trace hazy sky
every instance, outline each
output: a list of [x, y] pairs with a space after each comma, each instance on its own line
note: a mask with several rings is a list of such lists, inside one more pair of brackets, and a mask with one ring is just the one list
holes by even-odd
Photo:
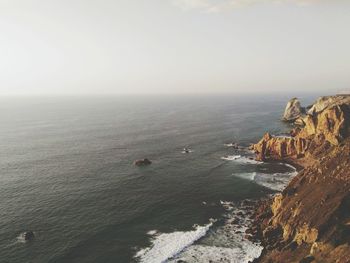
[[350, 1], [323, 0], [49, 0], [0, 0], [0, 94], [119, 93], [173, 93], [287, 91], [319, 91], [344, 90], [350, 88]]

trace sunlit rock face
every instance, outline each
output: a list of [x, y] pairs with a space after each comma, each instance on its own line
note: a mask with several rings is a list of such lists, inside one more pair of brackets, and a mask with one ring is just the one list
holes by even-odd
[[265, 206], [264, 213], [256, 216], [256, 222], [261, 230], [261, 235], [264, 244], [268, 249], [259, 262], [298, 262], [309, 255], [313, 256], [317, 262], [349, 262], [341, 260], [350, 258], [350, 187], [350, 138], [346, 138], [340, 145], [333, 145], [327, 150], [318, 155], [317, 162], [307, 166], [293, 179], [282, 193], [276, 195], [269, 205], [271, 213], [265, 211], [269, 208]]
[[263, 255], [256, 262], [279, 262], [283, 263], [294, 262], [349, 262], [350, 254], [350, 141], [350, 96], [338, 95], [339, 96], [323, 97], [317, 100], [310, 108], [306, 116], [302, 117], [302, 127], [297, 127], [292, 130], [289, 137], [276, 137], [266, 133], [263, 137], [253, 148], [259, 160], [287, 160], [299, 164], [304, 168], [291, 181], [282, 193], [276, 195], [272, 200], [264, 202], [257, 210], [255, 217], [255, 225], [259, 225], [256, 235], [261, 238], [265, 248]]
[[304, 110], [301, 106], [300, 102], [297, 98], [293, 98], [288, 102], [283, 116], [283, 120], [288, 122], [292, 122], [294, 121], [301, 116], [304, 111]]
[[[340, 95], [339, 96], [323, 97], [317, 100], [315, 104], [313, 104], [305, 117], [298, 117], [298, 122], [303, 127], [297, 127], [291, 131], [291, 137], [275, 137], [267, 133], [258, 143], [253, 146], [253, 149], [257, 155], [257, 160], [280, 159], [288, 157], [295, 158], [303, 158], [310, 148], [317, 148], [321, 144], [326, 144], [337, 145], [349, 135], [350, 121], [350, 96]], [[287, 109], [294, 103], [288, 102]]]

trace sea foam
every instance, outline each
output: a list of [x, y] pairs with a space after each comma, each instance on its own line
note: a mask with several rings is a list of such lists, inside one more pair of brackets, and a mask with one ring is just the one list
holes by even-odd
[[140, 262], [149, 263], [158, 263], [165, 262], [169, 259], [172, 258], [199, 239], [206, 235], [206, 234], [209, 229], [213, 224], [213, 221], [208, 224], [203, 226], [197, 226], [194, 230], [185, 232], [179, 231], [174, 232], [170, 233], [162, 233], [154, 237], [154, 238], [150, 247], [141, 250], [137, 253], [135, 257], [139, 259]]
[[233, 161], [237, 162], [235, 163], [250, 164], [261, 164], [264, 162], [257, 161], [248, 157], [239, 155], [229, 155], [231, 156], [227, 156], [221, 157], [222, 160]]
[[247, 239], [246, 236], [245, 231], [251, 223], [251, 220], [248, 215], [247, 207], [237, 207], [237, 205], [231, 202], [224, 201], [220, 201], [220, 203], [227, 212], [224, 217], [225, 219], [225, 224], [216, 228], [212, 228], [208, 235], [195, 244], [188, 247], [173, 259], [168, 262], [175, 263], [181, 260], [190, 263], [215, 262], [246, 263], [260, 256], [263, 248], [259, 243], [255, 243]]
[[293, 168], [293, 171], [284, 173], [274, 173], [272, 174], [256, 172], [248, 173], [241, 173], [233, 174], [234, 176], [253, 181], [258, 184], [273, 190], [278, 191], [283, 191], [283, 190], [288, 184], [293, 177], [297, 175], [297, 171], [296, 170], [293, 166], [289, 165], [287, 165], [288, 167]]
[[223, 160], [233, 161], [238, 159], [241, 158], [241, 155], [232, 155], [230, 156], [225, 156], [220, 158]]

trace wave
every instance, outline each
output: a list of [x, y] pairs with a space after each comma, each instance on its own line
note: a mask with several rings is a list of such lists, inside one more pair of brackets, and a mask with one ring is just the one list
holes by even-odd
[[233, 147], [238, 148], [239, 146], [235, 143], [228, 143], [224, 144], [224, 146], [229, 147]]
[[184, 262], [196, 262], [200, 263], [205, 262], [220, 262], [241, 263], [245, 263], [250, 262], [254, 259], [260, 256], [263, 248], [248, 241], [241, 241], [242, 247], [231, 248], [229, 247], [222, 247], [202, 245], [194, 245], [188, 248], [180, 257], [175, 260], [168, 261], [171, 263], [179, 262], [180, 259]]
[[[245, 208], [235, 206], [232, 202], [220, 201], [220, 203], [227, 212], [224, 225], [213, 229], [208, 233], [209, 229], [213, 226], [214, 220], [203, 226], [194, 225], [194, 230], [188, 231], [178, 231], [170, 233], [159, 233], [155, 230], [151, 230], [147, 234], [152, 237], [151, 246], [138, 251], [135, 257], [139, 262], [150, 263], [169, 262], [174, 263], [180, 260], [192, 262], [223, 262], [246, 263], [251, 261], [260, 256], [263, 249], [260, 243], [253, 242], [247, 238], [245, 232], [251, 222], [251, 220]], [[275, 173], [271, 174], [255, 172], [234, 174], [235, 176], [252, 181], [258, 184], [276, 191], [282, 191], [293, 177], [297, 174], [296, 168], [288, 164], [280, 163], [290, 168], [294, 171], [283, 173]], [[240, 155], [223, 156], [221, 159], [240, 163], [251, 164], [260, 164], [262, 163]]]
[[220, 158], [223, 160], [233, 161], [238, 159], [241, 158], [241, 155], [232, 155], [230, 156], [225, 156]]
[[165, 262], [169, 259], [174, 257], [186, 248], [191, 245], [196, 241], [206, 235], [207, 232], [213, 224], [213, 221], [208, 224], [203, 226], [196, 226], [194, 230], [190, 231], [183, 232], [179, 231], [170, 233], [162, 233], [155, 236], [150, 247], [143, 249], [138, 252], [135, 257], [141, 262], [148, 263], [156, 263]]
[[296, 167], [293, 166], [293, 165], [286, 163], [278, 163], [280, 164], [290, 168], [294, 171], [297, 171]]
[[234, 174], [233, 175], [241, 178], [253, 181], [258, 184], [273, 190], [278, 191], [283, 191], [293, 177], [297, 174], [296, 169], [295, 171], [283, 173], [275, 173], [271, 174], [254, 172], [250, 173], [246, 173]]
[[259, 243], [255, 243], [247, 239], [245, 232], [252, 221], [248, 216], [249, 210], [247, 207], [237, 207], [234, 203], [225, 201], [220, 201], [220, 203], [227, 212], [224, 217], [225, 221], [224, 225], [210, 231], [210, 233], [200, 241], [200, 242], [190, 246], [170, 261], [170, 263], [175, 263], [180, 261], [201, 263], [202, 262], [223, 262], [246, 263], [260, 256], [263, 248]]
[[150, 236], [156, 235], [158, 231], [156, 230], [151, 230], [147, 232], [147, 235], [152, 235]]
[[244, 156], [240, 157], [242, 158], [238, 158], [237, 160], [234, 160], [239, 163], [248, 164], [262, 164], [264, 163], [260, 161], [256, 161], [255, 159]]
[[238, 163], [247, 164], [261, 164], [264, 162], [257, 161], [252, 158], [246, 157], [247, 156], [236, 155], [233, 155], [229, 156], [225, 156], [220, 158], [223, 160], [234, 161]]

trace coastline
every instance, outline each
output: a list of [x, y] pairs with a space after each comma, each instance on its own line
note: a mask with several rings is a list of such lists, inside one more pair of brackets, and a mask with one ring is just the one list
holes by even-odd
[[[169, 233], [163, 233], [153, 230], [148, 233], [151, 239], [152, 245], [137, 252], [134, 258], [142, 262], [165, 262], [176, 263], [185, 262], [189, 263], [196, 262], [242, 262], [246, 263], [251, 262], [260, 256], [263, 250], [260, 240], [254, 237], [250, 231], [254, 224], [254, 216], [256, 208], [260, 205], [262, 199], [244, 199], [240, 201], [221, 201], [215, 204], [215, 206], [221, 206], [225, 212], [218, 218], [209, 220], [208, 224], [200, 225], [194, 225], [191, 231], [177, 231]], [[267, 164], [268, 163], [249, 159], [251, 155], [241, 156], [230, 159], [228, 155], [224, 160], [230, 162], [235, 162], [254, 166]], [[297, 168], [289, 164], [276, 161], [275, 164], [280, 167], [285, 166], [288, 172], [272, 174], [264, 174], [264, 176], [285, 176], [291, 179], [296, 175]], [[281, 182], [272, 180], [268, 186], [260, 181], [256, 181], [246, 174], [241, 177], [252, 181], [269, 189], [273, 192], [278, 193], [277, 189]], [[271, 194], [263, 197], [263, 200], [267, 200]], [[204, 205], [210, 205], [204, 202]]]
[[[279, 193], [274, 184], [281, 184], [273, 179], [269, 186], [258, 181], [255, 182], [269, 189], [275, 193], [267, 195], [261, 199], [245, 199], [238, 202], [221, 201], [216, 205], [224, 207], [225, 212], [221, 218], [216, 220], [212, 219], [207, 225], [193, 226], [193, 230], [184, 232], [160, 233], [156, 231], [152, 231], [152, 246], [139, 251], [135, 256], [142, 262], [152, 262], [151, 258], [159, 258], [155, 262], [163, 261], [172, 263], [189, 262], [242, 262], [246, 263], [251, 262], [260, 256], [264, 248], [261, 243], [260, 239], [253, 235], [250, 229], [254, 228], [255, 211], [260, 205], [262, 201], [270, 200], [270, 197]], [[274, 161], [275, 165], [288, 167], [290, 171], [282, 173], [277, 173], [276, 179], [280, 176], [287, 176], [290, 180], [284, 183], [285, 187], [296, 174], [298, 169], [290, 163], [278, 161]], [[223, 160], [254, 165], [262, 165], [270, 163], [252, 160], [247, 156], [243, 156], [232, 158], [227, 157]], [[265, 174], [271, 176], [276, 174]], [[244, 178], [249, 180], [245, 174]], [[165, 246], [166, 252], [163, 251]]]
[[329, 262], [348, 263], [350, 256], [350, 214], [348, 208], [350, 203], [349, 168], [350, 141], [349, 137], [350, 117], [350, 96], [337, 96], [321, 97], [312, 106], [308, 114], [297, 118], [299, 123], [304, 123], [301, 127], [294, 128], [291, 132], [291, 138], [275, 137], [267, 133], [253, 148], [258, 160], [288, 163], [298, 168], [298, 173], [288, 184], [281, 193], [259, 202], [255, 209], [253, 217], [253, 223], [247, 231], [256, 240], [260, 240], [264, 248], [260, 256], [252, 261], [253, 263], [278, 262], [282, 263], [295, 262], [303, 263], [320, 262]]
[[[291, 137], [265, 135], [258, 143], [252, 146], [257, 160], [252, 160], [249, 156], [239, 155], [225, 156], [222, 160], [260, 165], [266, 163], [284, 165], [294, 169], [294, 175], [287, 180], [283, 173], [265, 174], [263, 168], [258, 172], [244, 174], [240, 176], [276, 191], [275, 193], [251, 202], [249, 206], [241, 205], [245, 203], [220, 202], [223, 208], [227, 211], [219, 221], [206, 229], [205, 233], [186, 241], [183, 246], [167, 257], [168, 262], [243, 262], [266, 263], [271, 262], [282, 263], [297, 262], [301, 263], [316, 262], [320, 259], [327, 258], [324, 262], [330, 262], [347, 263], [346, 259], [350, 257], [349, 237], [350, 215], [347, 209], [350, 202], [350, 175], [347, 171], [350, 164], [349, 156], [350, 152], [350, 139], [345, 131], [350, 125], [350, 108], [347, 104], [339, 106], [332, 103], [318, 112], [309, 121], [310, 115], [304, 117], [307, 124], [302, 127], [295, 127], [291, 132]], [[160, 233], [153, 237], [154, 244], [167, 235]], [[173, 234], [190, 235], [193, 231], [169, 233], [169, 237]], [[174, 245], [174, 239], [168, 241]], [[237, 242], [231, 244], [233, 238]], [[192, 228], [196, 231], [198, 226]], [[203, 224], [200, 228], [207, 227]]]

